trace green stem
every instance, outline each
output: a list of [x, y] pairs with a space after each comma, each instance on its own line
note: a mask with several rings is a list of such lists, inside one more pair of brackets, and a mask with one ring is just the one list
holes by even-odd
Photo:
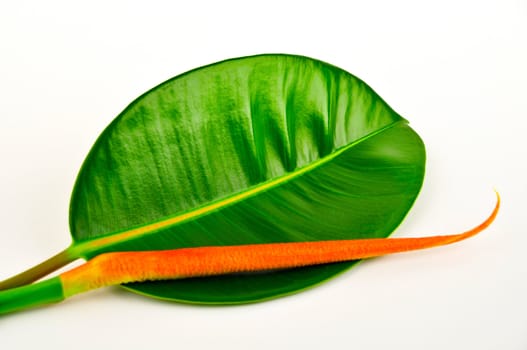
[[59, 277], [55, 277], [45, 281], [0, 292], [0, 315], [33, 307], [42, 306], [47, 304], [54, 303], [64, 300], [63, 290], [61, 281]]
[[78, 257], [71, 254], [70, 248], [68, 248], [39, 264], [19, 274], [0, 282], [0, 291], [25, 285], [33, 282], [53, 272], [77, 259]]

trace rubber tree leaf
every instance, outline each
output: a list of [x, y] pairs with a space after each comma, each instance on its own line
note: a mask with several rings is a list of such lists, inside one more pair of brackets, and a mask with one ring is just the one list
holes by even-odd
[[[202, 246], [386, 237], [399, 225], [417, 196], [424, 177], [425, 153], [422, 141], [403, 119], [360, 79], [334, 66], [306, 57], [286, 55], [262, 55], [223, 61], [188, 72], [165, 82], [136, 99], [105, 129], [92, 148], [79, 173], [71, 199], [70, 226], [74, 242], [69, 250], [70, 254], [88, 259], [101, 253], [115, 251], [170, 249]], [[353, 265], [349, 262], [257, 274], [245, 274], [183, 280], [129, 284], [126, 288], [143, 294], [167, 299], [201, 303], [239, 303], [260, 300], [294, 292], [324, 281]]]

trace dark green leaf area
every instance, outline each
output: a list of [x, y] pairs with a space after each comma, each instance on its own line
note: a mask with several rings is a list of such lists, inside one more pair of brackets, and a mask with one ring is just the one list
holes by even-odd
[[[91, 247], [79, 253], [88, 258], [104, 252], [277, 242], [386, 237], [399, 225], [417, 196], [424, 176], [425, 152], [420, 137], [372, 89], [355, 77], [333, 66], [304, 57], [281, 55], [264, 55], [226, 61], [189, 72], [166, 82], [141, 96], [116, 118], [98, 139], [81, 168], [71, 199], [70, 224], [72, 235], [79, 247]], [[266, 299], [304, 289], [321, 282], [352, 265], [347, 263], [249, 275], [240, 275], [127, 285], [127, 288], [151, 296], [180, 301], [211, 303], [239, 303]], [[188, 214], [250, 191], [253, 195], [174, 225], [131, 238], [121, 239], [120, 232], [178, 215]], [[114, 237], [112, 244], [98, 244], [99, 237]]]

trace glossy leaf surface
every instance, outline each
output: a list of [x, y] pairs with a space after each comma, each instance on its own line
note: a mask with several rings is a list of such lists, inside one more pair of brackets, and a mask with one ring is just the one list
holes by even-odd
[[[425, 157], [424, 146], [415, 132], [365, 83], [348, 73], [331, 65], [304, 57], [284, 55], [262, 55], [231, 60], [200, 68], [167, 81], [138, 98], [117, 117], [97, 140], [81, 169], [71, 198], [70, 225], [74, 242], [73, 251], [86, 258], [110, 251], [168, 249], [199, 246], [386, 237], [397, 227], [415, 200], [423, 180]], [[348, 268], [354, 263], [340, 263], [292, 270], [128, 285], [129, 289], [161, 298], [202, 303], [236, 303], [260, 300], [294, 292], [318, 283]]]

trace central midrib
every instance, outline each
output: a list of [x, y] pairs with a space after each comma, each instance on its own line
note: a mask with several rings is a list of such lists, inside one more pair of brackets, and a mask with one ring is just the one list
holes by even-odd
[[76, 256], [82, 256], [91, 252], [94, 250], [109, 246], [113, 244], [131, 240], [141, 236], [154, 233], [162, 229], [179, 224], [203, 216], [207, 215], [217, 210], [224, 208], [290, 181], [329, 162], [348, 150], [361, 143], [385, 131], [402, 122], [406, 124], [406, 120], [402, 119], [391, 123], [354, 141], [319, 159], [301, 168], [281, 176], [256, 185], [243, 191], [196, 208], [190, 211], [168, 217], [163, 218], [155, 222], [125, 230], [112, 233], [86, 241], [72, 244], [68, 251]]

